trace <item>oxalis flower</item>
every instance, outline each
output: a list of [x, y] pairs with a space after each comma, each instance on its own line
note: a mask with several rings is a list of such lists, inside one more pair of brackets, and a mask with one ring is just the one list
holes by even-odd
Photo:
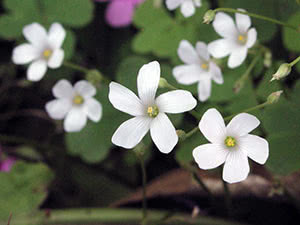
[[188, 111], [194, 108], [198, 104], [190, 92], [182, 90], [177, 90], [164, 93], [159, 96], [155, 99], [155, 95], [157, 90], [160, 78], [160, 66], [158, 62], [155, 61], [145, 65], [139, 70], [137, 79], [138, 97], [131, 91], [125, 87], [115, 82], [111, 82], [109, 88], [109, 100], [116, 109], [134, 116], [134, 118], [128, 120], [121, 124], [119, 128], [115, 132], [112, 138], [112, 142], [116, 145], [129, 149], [134, 148], [139, 143], [149, 130], [153, 141], [159, 150], [163, 153], [169, 153], [178, 142], [178, 137], [175, 128], [165, 113], [180, 113]]
[[16, 161], [16, 159], [12, 157], [5, 157], [3, 153], [2, 152], [1, 145], [0, 147], [0, 172], [9, 172]]
[[51, 101], [46, 104], [46, 110], [51, 118], [59, 120], [64, 118], [64, 130], [68, 132], [78, 132], [85, 126], [87, 122], [87, 118], [95, 122], [99, 121], [102, 115], [102, 107], [100, 103], [92, 97], [97, 93], [95, 87], [88, 82], [84, 80], [78, 81], [73, 87], [68, 80], [59, 80], [54, 86], [52, 90], [53, 94], [57, 99]]
[[182, 40], [177, 51], [179, 58], [186, 64], [184, 65], [176, 66], [173, 70], [173, 74], [177, 82], [185, 85], [189, 85], [198, 82], [198, 95], [200, 101], [206, 101], [210, 97], [211, 93], [211, 80], [214, 80], [216, 83], [221, 84], [223, 83], [223, 79], [222, 74], [220, 68], [211, 60], [207, 49], [207, 45], [203, 42], [197, 42], [195, 50], [193, 47], [188, 41]]
[[201, 0], [166, 0], [166, 5], [169, 10], [173, 10], [179, 7], [180, 7], [180, 10], [184, 17], [189, 17], [193, 15], [195, 13], [196, 7], [200, 7], [201, 5]]
[[60, 67], [63, 61], [64, 56], [64, 52], [61, 48], [66, 35], [66, 32], [62, 26], [58, 23], [53, 23], [50, 28], [48, 34], [44, 27], [37, 23], [33, 23], [28, 25], [23, 28], [23, 33], [25, 37], [29, 42], [29, 43], [18, 45], [13, 51], [12, 59], [15, 64], [26, 64], [31, 63], [27, 71], [27, 79], [33, 81], [38, 81], [42, 79], [46, 72], [48, 67], [54, 69]]
[[223, 180], [229, 183], [233, 183], [242, 181], [246, 179], [250, 170], [248, 161], [248, 157], [260, 164], [264, 164], [268, 158], [269, 152], [268, 142], [264, 139], [255, 135], [247, 134], [259, 126], [260, 122], [255, 116], [245, 113], [239, 114], [232, 119], [229, 124], [225, 127], [224, 121], [220, 113], [215, 109], [210, 109], [205, 112], [199, 124], [199, 127], [204, 136], [212, 143], [199, 146], [193, 150], [193, 156], [198, 165], [202, 169], [212, 169], [217, 167], [224, 163], [223, 174]]
[[144, 1], [145, 0], [98, 0], [96, 1], [103, 2], [110, 2], [106, 10], [105, 14], [105, 18], [108, 24], [113, 27], [123, 27], [127, 26], [131, 24], [134, 13], [136, 6]]
[[[257, 32], [255, 28], [249, 29], [251, 25], [251, 20], [249, 16], [244, 14], [236, 13], [235, 16], [236, 21], [236, 25], [231, 17], [224, 13], [218, 12], [213, 22], [213, 26], [215, 30], [219, 35], [223, 37], [222, 39], [216, 40], [208, 44], [208, 50], [213, 57], [217, 58], [221, 58], [229, 55], [228, 63], [228, 67], [233, 68], [237, 67], [243, 63], [246, 58], [249, 47], [250, 48], [255, 44], [257, 37]], [[241, 9], [237, 9], [241, 11], [246, 11]]]

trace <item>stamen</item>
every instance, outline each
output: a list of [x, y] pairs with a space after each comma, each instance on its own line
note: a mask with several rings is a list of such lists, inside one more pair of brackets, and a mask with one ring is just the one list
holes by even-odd
[[235, 138], [234, 138], [230, 136], [229, 136], [227, 137], [226, 137], [225, 141], [225, 145], [228, 147], [234, 147], [236, 145], [236, 141]]
[[244, 44], [247, 42], [247, 37], [244, 35], [239, 35], [238, 38], [237, 37], [239, 43]]
[[45, 59], [49, 59], [52, 54], [52, 50], [48, 49], [46, 49], [45, 51], [44, 49], [43, 56]]
[[80, 105], [84, 103], [84, 98], [82, 96], [78, 95], [76, 95], [73, 99], [73, 103], [76, 105]]
[[159, 114], [159, 110], [157, 106], [149, 106], [147, 109], [147, 113], [149, 116], [150, 117], [154, 118]]
[[202, 65], [201, 63], [201, 68], [205, 70], [209, 69], [208, 68], [208, 64], [204, 63]]

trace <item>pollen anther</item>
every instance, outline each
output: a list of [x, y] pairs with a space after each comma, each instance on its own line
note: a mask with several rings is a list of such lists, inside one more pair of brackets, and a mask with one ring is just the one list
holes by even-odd
[[76, 105], [80, 105], [84, 103], [84, 98], [82, 96], [78, 95], [76, 95], [73, 99], [73, 103]]
[[49, 59], [52, 54], [52, 50], [48, 49], [47, 49], [43, 51], [43, 56], [45, 59]]
[[148, 116], [153, 118], [157, 116], [159, 114], [159, 110], [157, 106], [150, 106], [147, 108], [147, 112]]
[[228, 147], [234, 147], [236, 145], [236, 141], [235, 138], [234, 138], [230, 136], [229, 136], [227, 137], [226, 137], [225, 141], [225, 145]]

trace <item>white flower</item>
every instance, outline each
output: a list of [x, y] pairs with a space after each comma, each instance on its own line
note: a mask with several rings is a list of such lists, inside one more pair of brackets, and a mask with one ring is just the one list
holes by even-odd
[[[213, 22], [213, 26], [215, 30], [224, 39], [219, 39], [212, 42], [208, 45], [208, 50], [213, 57], [217, 58], [221, 58], [230, 55], [228, 62], [228, 67], [232, 68], [239, 67], [246, 58], [249, 47], [250, 48], [255, 44], [257, 37], [257, 32], [255, 28], [249, 29], [251, 25], [251, 20], [249, 16], [244, 14], [236, 13], [235, 16], [236, 21], [236, 25], [231, 17], [224, 13], [218, 12]], [[246, 11], [241, 9], [237, 9], [241, 11]]]
[[268, 158], [269, 152], [268, 142], [264, 139], [255, 135], [247, 134], [259, 126], [260, 122], [255, 116], [245, 113], [239, 114], [232, 119], [229, 124], [225, 127], [224, 121], [220, 113], [215, 109], [209, 109], [203, 116], [199, 124], [199, 127], [204, 136], [212, 143], [199, 146], [193, 150], [193, 156], [198, 165], [202, 169], [210, 169], [215, 168], [224, 163], [223, 174], [223, 180], [229, 183], [233, 183], [242, 181], [246, 179], [250, 170], [248, 161], [248, 157], [260, 164], [264, 164]]
[[29, 43], [18, 45], [13, 51], [12, 59], [15, 64], [26, 64], [31, 63], [27, 71], [27, 79], [33, 81], [38, 81], [42, 79], [46, 72], [48, 67], [53, 69], [60, 67], [63, 61], [64, 56], [64, 52], [61, 47], [66, 35], [66, 32], [62, 26], [58, 23], [53, 23], [50, 28], [48, 34], [44, 27], [37, 23], [33, 23], [28, 25], [23, 28], [23, 33], [25, 37], [29, 42]]
[[159, 62], [155, 61], [144, 65], [139, 71], [137, 79], [138, 94], [139, 98], [131, 91], [125, 87], [117, 83], [113, 82], [110, 83], [109, 100], [116, 109], [134, 116], [134, 117], [124, 122], [120, 126], [115, 132], [112, 138], [112, 142], [116, 145], [129, 149], [134, 148], [142, 139], [150, 129], [150, 132], [152, 139], [159, 150], [164, 153], [169, 153], [174, 148], [178, 141], [178, 137], [175, 128], [165, 113], [180, 113], [188, 111], [192, 109], [196, 106], [197, 102], [189, 91], [179, 90], [172, 91], [162, 94], [155, 99], [155, 95], [157, 90], [160, 78], [160, 67]]
[[98, 122], [102, 116], [102, 107], [100, 103], [92, 97], [97, 93], [95, 87], [88, 82], [84, 80], [78, 81], [73, 87], [68, 80], [59, 80], [54, 86], [52, 90], [53, 94], [57, 99], [51, 101], [46, 104], [46, 110], [51, 118], [59, 120], [64, 118], [64, 127], [65, 131], [70, 132], [78, 132], [85, 126], [87, 122], [87, 118], [95, 122]]
[[179, 7], [180, 6], [181, 13], [185, 16], [183, 17], [188, 17], [192, 16], [195, 12], [195, 7], [200, 7], [201, 5], [201, 0], [166, 0], [166, 5], [169, 10], [173, 10]]
[[206, 101], [210, 97], [211, 93], [211, 80], [213, 79], [216, 83], [221, 84], [223, 83], [223, 79], [221, 71], [219, 67], [211, 60], [207, 49], [207, 45], [203, 42], [197, 42], [195, 50], [193, 47], [188, 41], [182, 40], [177, 51], [180, 59], [186, 64], [184, 65], [176, 66], [173, 70], [173, 74], [177, 82], [185, 85], [189, 85], [198, 82], [198, 95], [200, 101]]

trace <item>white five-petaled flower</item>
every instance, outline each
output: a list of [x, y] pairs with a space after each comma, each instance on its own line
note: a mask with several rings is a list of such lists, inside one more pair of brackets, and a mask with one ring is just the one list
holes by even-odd
[[223, 119], [220, 113], [215, 109], [209, 109], [203, 116], [199, 124], [199, 127], [204, 136], [212, 143], [199, 146], [193, 150], [193, 156], [198, 165], [202, 169], [210, 169], [215, 168], [224, 163], [223, 174], [223, 180], [229, 183], [233, 183], [242, 181], [246, 179], [250, 170], [248, 161], [248, 157], [260, 164], [264, 164], [268, 158], [269, 152], [268, 142], [264, 139], [255, 135], [247, 134], [259, 126], [260, 122], [255, 116], [246, 113], [242, 113], [235, 116], [226, 127]]
[[207, 49], [207, 45], [203, 42], [197, 42], [195, 50], [193, 47], [188, 41], [182, 40], [179, 45], [178, 52], [179, 58], [186, 64], [184, 65], [176, 66], [173, 70], [173, 74], [177, 82], [185, 85], [189, 85], [198, 82], [198, 95], [200, 101], [206, 101], [210, 97], [211, 93], [211, 80], [214, 80], [216, 83], [221, 84], [223, 83], [223, 79], [222, 74], [220, 68], [211, 60]]
[[57, 82], [54, 86], [52, 90], [53, 94], [57, 99], [51, 101], [46, 104], [46, 110], [51, 118], [59, 120], [64, 118], [64, 130], [68, 132], [78, 132], [85, 126], [87, 122], [87, 118], [95, 122], [97, 122], [101, 119], [102, 115], [102, 107], [100, 103], [93, 97], [96, 93], [95, 87], [88, 82], [84, 80], [78, 81], [73, 87], [69, 81], [63, 79]]
[[[222, 12], [218, 12], [215, 17], [213, 22], [213, 26], [215, 30], [224, 39], [219, 39], [212, 42], [208, 44], [208, 50], [213, 57], [217, 58], [221, 58], [230, 55], [228, 61], [228, 67], [232, 68], [239, 67], [246, 58], [249, 47], [250, 48], [255, 44], [257, 37], [257, 32], [255, 28], [249, 29], [251, 25], [251, 20], [249, 16], [244, 14], [236, 13], [235, 16], [236, 22], [236, 26], [233, 20], [230, 16]], [[237, 9], [241, 11], [246, 11], [241, 9]]]
[[23, 28], [23, 33], [25, 37], [29, 42], [29, 43], [18, 45], [13, 51], [12, 59], [15, 64], [26, 64], [31, 63], [27, 71], [27, 79], [33, 81], [38, 81], [42, 79], [46, 72], [48, 67], [53, 69], [60, 67], [63, 61], [64, 56], [64, 52], [61, 48], [66, 35], [66, 32], [62, 26], [58, 23], [53, 23], [50, 28], [48, 34], [44, 27], [37, 23], [33, 23], [28, 25]]
[[111, 82], [109, 88], [109, 100], [116, 109], [134, 116], [134, 117], [122, 123], [113, 135], [112, 142], [116, 145], [129, 149], [134, 148], [139, 143], [149, 130], [153, 141], [159, 150], [164, 153], [169, 153], [174, 148], [178, 141], [178, 137], [175, 128], [165, 113], [180, 113], [188, 111], [192, 109], [196, 106], [197, 102], [189, 91], [177, 90], [164, 93], [159, 96], [155, 99], [156, 92], [159, 84], [160, 76], [160, 66], [158, 62], [154, 61], [143, 66], [139, 71], [137, 79], [138, 97], [131, 91], [125, 87], [115, 82]]
[[200, 7], [201, 5], [201, 0], [166, 0], [166, 5], [169, 10], [173, 10], [179, 7], [180, 6], [181, 13], [185, 16], [183, 17], [188, 17], [192, 16], [195, 12], [195, 7]]

